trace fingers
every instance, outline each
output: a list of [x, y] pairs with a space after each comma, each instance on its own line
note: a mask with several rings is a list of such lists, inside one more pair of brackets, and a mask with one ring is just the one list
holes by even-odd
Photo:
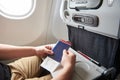
[[46, 46], [44, 47], [50, 50], [52, 50], [52, 47], [50, 46]]
[[67, 50], [64, 49], [63, 51], [63, 55], [67, 55], [68, 54]]
[[63, 55], [72, 56], [70, 57], [76, 58], [76, 55], [70, 51], [64, 50], [63, 51]]
[[61, 63], [64, 69], [65, 68], [73, 68], [75, 64], [76, 59], [76, 55], [70, 51], [64, 50], [63, 49], [63, 54], [62, 58]]
[[50, 46], [45, 46], [45, 51], [44, 49], [45, 53], [52, 54], [53, 54], [52, 47]]
[[76, 57], [76, 55], [70, 51], [66, 52], [69, 53], [70, 56], [73, 56], [71, 57], [75, 59]]
[[52, 53], [51, 50], [52, 49], [51, 46], [45, 46], [44, 50], [43, 48], [44, 52], [48, 53]]
[[51, 51], [52, 47], [50, 46], [43, 46], [39, 47], [35, 47], [36, 54], [37, 56], [46, 57], [48, 55], [52, 55], [53, 53], [52, 49]]

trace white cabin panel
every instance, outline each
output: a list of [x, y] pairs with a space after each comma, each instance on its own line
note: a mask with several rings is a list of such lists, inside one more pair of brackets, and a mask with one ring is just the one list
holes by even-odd
[[12, 44], [17, 45], [32, 45], [45, 44], [47, 33], [48, 19], [49, 21], [48, 17], [49, 19], [50, 9], [52, 4], [52, 0], [37, 0], [35, 12], [28, 18], [20, 20], [14, 20], [5, 18], [1, 16], [0, 17], [0, 43]]

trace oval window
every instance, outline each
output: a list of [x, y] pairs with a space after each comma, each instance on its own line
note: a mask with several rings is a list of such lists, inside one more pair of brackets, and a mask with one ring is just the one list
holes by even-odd
[[36, 4], [36, 0], [0, 0], [0, 15], [1, 15], [7, 18], [14, 19], [24, 19], [30, 16], [34, 11]]

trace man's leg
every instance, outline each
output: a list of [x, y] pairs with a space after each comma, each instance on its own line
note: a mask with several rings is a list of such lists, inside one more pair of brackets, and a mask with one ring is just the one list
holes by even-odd
[[9, 65], [11, 69], [12, 75], [11, 80], [50, 80], [51, 79], [51, 75], [48, 75], [43, 77], [39, 77], [43, 70], [40, 66], [40, 65], [42, 61], [42, 59], [36, 56], [31, 56], [33, 57], [28, 57], [22, 58], [14, 62], [9, 64]]

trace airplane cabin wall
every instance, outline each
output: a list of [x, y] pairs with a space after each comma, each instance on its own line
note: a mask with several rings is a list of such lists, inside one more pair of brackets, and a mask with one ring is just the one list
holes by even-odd
[[[35, 12], [29, 17], [25, 19], [19, 20], [8, 19], [1, 16], [0, 17], [0, 43], [4, 44], [21, 45], [35, 45], [33, 46], [44, 44], [52, 43], [56, 42], [59, 36], [61, 37], [63, 37], [59, 35], [62, 34], [64, 38], [64, 33], [63, 35], [62, 30], [60, 31], [61, 28], [59, 27], [62, 27], [61, 23], [59, 23], [60, 18], [61, 17], [57, 18], [59, 15], [59, 10], [55, 11], [54, 12], [54, 8], [58, 8], [56, 4], [56, 1], [58, 5], [59, 4], [58, 1], [60, 2], [60, 0], [37, 0], [36, 9], [35, 7]], [[58, 15], [54, 15], [55, 12], [55, 14], [57, 13]], [[53, 9], [51, 9], [52, 7]], [[51, 14], [52, 12], [53, 14]]]
[[63, 21], [60, 17], [60, 8], [62, 0], [53, 0], [52, 8], [51, 11], [50, 18], [48, 26], [47, 37], [47, 43], [50, 43], [52, 39], [53, 41], [54, 37], [56, 40], [65, 39], [63, 40], [68, 40], [68, 32], [67, 27]]

